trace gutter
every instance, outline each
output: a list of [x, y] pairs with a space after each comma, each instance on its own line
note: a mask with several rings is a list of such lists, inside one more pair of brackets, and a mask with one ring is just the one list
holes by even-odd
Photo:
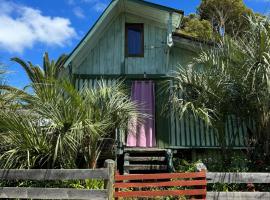
[[166, 60], [166, 69], [170, 68], [169, 67], [169, 62], [170, 50], [173, 45], [174, 45], [173, 38], [172, 23], [172, 12], [170, 12], [167, 26], [167, 40], [166, 53], [167, 53], [166, 57], [167, 55]]

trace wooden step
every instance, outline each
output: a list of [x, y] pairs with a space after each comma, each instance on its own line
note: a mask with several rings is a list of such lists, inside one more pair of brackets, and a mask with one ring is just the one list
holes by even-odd
[[133, 161], [137, 162], [144, 161], [142, 162], [151, 161], [157, 161], [162, 162], [166, 161], [166, 157], [139, 157], [125, 156], [124, 159], [126, 161]]
[[147, 165], [135, 164], [132, 164], [128, 165], [124, 165], [124, 169], [127, 170], [167, 170], [167, 165]]
[[124, 152], [125, 152], [129, 153], [127, 152], [134, 153], [132, 152], [137, 153], [143, 153], [152, 152], [150, 153], [157, 152], [165, 152], [163, 153], [167, 152], [167, 149], [151, 148], [141, 148], [135, 147], [133, 148], [124, 148]]

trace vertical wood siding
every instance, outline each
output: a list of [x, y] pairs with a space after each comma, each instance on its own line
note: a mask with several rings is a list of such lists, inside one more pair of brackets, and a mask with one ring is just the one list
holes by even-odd
[[127, 74], [162, 74], [166, 73], [166, 46], [167, 28], [162, 27], [158, 24], [140, 17], [128, 14], [124, 16], [127, 23], [144, 23], [144, 57], [125, 57], [125, 68]]
[[[86, 87], [86, 88], [95, 89], [98, 85], [98, 83], [101, 79], [102, 78], [90, 79], [79, 79], [79, 78], [75, 80], [75, 88], [79, 90]], [[115, 79], [102, 79], [102, 80], [106, 82], [105, 83], [106, 85], [111, 86], [115, 85], [117, 82], [117, 80]]]
[[[172, 114], [171, 117], [170, 145], [170, 147], [181, 148], [187, 148], [185, 147], [194, 148], [198, 147], [201, 148], [216, 148], [220, 147], [220, 144], [224, 141], [226, 146], [242, 148], [248, 146], [248, 136], [247, 127], [246, 123], [241, 122], [237, 121], [235, 117], [229, 116], [226, 123], [225, 132], [225, 137], [220, 136], [218, 133], [204, 123], [203, 120], [197, 119], [192, 115], [185, 115], [181, 120], [176, 114]], [[252, 130], [256, 129], [254, 123], [249, 122], [249, 126]]]
[[[176, 46], [172, 48], [170, 52], [169, 67], [168, 71], [167, 72], [174, 70], [175, 70], [180, 66], [184, 67], [191, 62], [194, 57], [196, 57], [196, 53], [193, 52], [189, 50], [182, 48], [178, 46]], [[195, 46], [194, 48], [196, 48]]]
[[[212, 129], [207, 126], [202, 120], [196, 118], [192, 115], [185, 115], [181, 120], [177, 115], [172, 113], [170, 118], [166, 117], [162, 114], [162, 106], [164, 102], [164, 98], [166, 95], [161, 96], [156, 94], [156, 122], [157, 132], [156, 130], [158, 147], [163, 148], [219, 148], [221, 139], [217, 133]], [[239, 123], [234, 116], [229, 116], [226, 124], [225, 131], [226, 145], [232, 147], [237, 147], [242, 148], [247, 146], [247, 125], [244, 123]], [[100, 78], [94, 79], [76, 79], [75, 84], [77, 89], [81, 89], [83, 87], [95, 88], [97, 85]], [[103, 80], [109, 85], [114, 85], [117, 80], [112, 78], [108, 79], [108, 78]], [[249, 126], [253, 131], [255, 128], [255, 124], [249, 121]], [[156, 84], [156, 91], [158, 91], [161, 86], [158, 84]], [[130, 84], [130, 80], [128, 83]]]
[[73, 59], [75, 60], [72, 62], [73, 68], [73, 73], [80, 74], [121, 74], [121, 67], [124, 62], [124, 15], [122, 14], [116, 18], [111, 21], [108, 26], [103, 32], [103, 33], [99, 38], [94, 46], [87, 46], [86, 54], [84, 56]]
[[[111, 22], [100, 37], [94, 46], [88, 46], [85, 55], [79, 56], [72, 62], [74, 73], [79, 74], [145, 74], [165, 74], [169, 71], [166, 68], [166, 61], [167, 47], [166, 43], [167, 39], [167, 29], [161, 25], [149, 20], [134, 15], [122, 13], [114, 19]], [[125, 23], [144, 23], [144, 57], [125, 57], [124, 51], [125, 45], [125, 30], [124, 32]]]

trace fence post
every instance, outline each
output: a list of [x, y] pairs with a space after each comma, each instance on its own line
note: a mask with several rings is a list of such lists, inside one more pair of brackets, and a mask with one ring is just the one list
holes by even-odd
[[[199, 172], [203, 172], [207, 173], [207, 167], [203, 164], [205, 163], [197, 163], [196, 166], [196, 170]], [[203, 194], [202, 199], [206, 200], [207, 194], [207, 186], [202, 186], [202, 190], [203, 188], [206, 192], [206, 195], [204, 195]], [[206, 177], [205, 178], [206, 180]]]
[[106, 160], [105, 162], [105, 166], [108, 170], [108, 179], [105, 183], [105, 187], [108, 191], [108, 200], [112, 200], [114, 195], [114, 185], [113, 187], [114, 181], [114, 176], [115, 166], [115, 162], [112, 160]]

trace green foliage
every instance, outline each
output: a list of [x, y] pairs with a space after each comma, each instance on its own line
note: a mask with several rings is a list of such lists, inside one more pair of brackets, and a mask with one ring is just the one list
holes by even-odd
[[[173, 161], [174, 167], [177, 172], [196, 172], [196, 163], [204, 163], [207, 167], [207, 171], [212, 172], [255, 172], [253, 171], [259, 172], [260, 170], [255, 167], [258, 163], [262, 164], [260, 160], [255, 161], [253, 160], [249, 160], [249, 156], [248, 156], [246, 151], [241, 152], [240, 150], [233, 150], [226, 152], [228, 155], [226, 159], [222, 159], [220, 150], [209, 150], [209, 149], [202, 153], [198, 152], [197, 158], [201, 159], [195, 162], [191, 162], [181, 158], [175, 157]], [[223, 183], [216, 183], [212, 184], [207, 184], [207, 191], [221, 191], [225, 192], [234, 191], [253, 191], [253, 189], [260, 191], [270, 191], [269, 185], [265, 184], [247, 184], [229, 183], [231, 184]], [[212, 153], [208, 156], [209, 151]]]
[[[195, 117], [203, 119], [206, 123], [218, 132], [218, 138], [223, 150], [221, 154], [221, 159], [225, 161], [224, 165], [229, 167], [235, 171], [249, 168], [255, 171], [261, 170], [264, 171], [269, 171], [270, 117], [270, 51], [270, 24], [268, 19], [253, 17], [248, 18], [250, 32], [247, 32], [239, 39], [227, 37], [208, 50], [204, 50], [196, 57], [189, 66], [180, 66], [178, 71], [174, 72], [172, 76], [171, 93], [168, 107], [173, 109], [180, 118], [186, 114], [193, 114]], [[247, 158], [247, 166], [243, 167], [232, 163], [239, 158], [236, 157], [229, 158], [229, 154], [230, 148], [225, 146], [226, 133], [225, 135], [226, 120], [229, 115], [235, 116], [237, 123], [246, 123], [248, 136], [247, 143], [256, 149], [248, 151]], [[252, 167], [252, 163], [258, 162], [263, 164]], [[250, 124], [251, 119], [255, 124], [255, 131]], [[241, 163], [238, 159], [235, 163]]]
[[104, 180], [91, 179], [87, 179], [85, 180], [75, 180], [55, 181], [0, 181], [0, 187], [31, 187], [50, 188], [67, 188], [86, 189], [92, 189], [96, 190], [100, 189], [104, 189]]
[[52, 168], [59, 167], [64, 168], [76, 166], [75, 162], [78, 154], [82, 154], [84, 159], [85, 167], [92, 168], [96, 166], [96, 162], [103, 147], [104, 142], [102, 138], [113, 137], [111, 135], [116, 128], [127, 128], [128, 119], [141, 115], [137, 111], [136, 106], [123, 91], [121, 83], [119, 83], [114, 86], [109, 86], [101, 81], [96, 89], [89, 89], [85, 88], [80, 91], [75, 90], [68, 82], [63, 82], [55, 85], [50, 88], [55, 90], [52, 95], [50, 101], [45, 101], [37, 96], [33, 96], [33, 101], [31, 101], [31, 111], [25, 113], [15, 112], [12, 113], [5, 111], [0, 112], [0, 126], [2, 130], [1, 138], [2, 144], [6, 149], [0, 157], [1, 162], [0, 166], [6, 168]]
[[44, 163], [47, 160], [50, 153], [50, 146], [48, 142], [45, 134], [42, 134], [41, 129], [33, 124], [33, 118], [23, 114], [19, 114], [8, 112], [1, 112], [0, 117], [0, 121], [1, 133], [0, 137], [1, 141], [1, 145], [3, 149], [0, 158], [1, 162], [0, 167], [3, 168], [16, 168], [33, 167], [39, 165], [42, 167]]
[[184, 17], [184, 18], [182, 27], [180, 31], [180, 33], [181, 33], [194, 37], [204, 40], [208, 41], [213, 39], [213, 30], [212, 26], [210, 22], [206, 20], [200, 20], [198, 16], [188, 15], [190, 16]]
[[76, 181], [76, 182], [74, 181], [67, 184], [73, 188], [82, 189], [92, 189], [96, 190], [100, 189], [104, 189], [104, 180], [91, 179], [87, 179], [83, 181]]
[[112, 86], [108, 85], [103, 81], [98, 82], [97, 87], [91, 89], [84, 87], [79, 91], [73, 86], [69, 80], [60, 79], [56, 79], [60, 73], [58, 69], [63, 65], [63, 57], [59, 58], [57, 62], [49, 61], [45, 53], [44, 62], [44, 70], [18, 59], [13, 59], [21, 64], [30, 78], [34, 94], [30, 94], [14, 88], [8, 90], [10, 94], [14, 94], [19, 91], [21, 95], [17, 97], [25, 102], [23, 106], [25, 110], [12, 111], [9, 109], [0, 111], [0, 143], [2, 147], [0, 159], [0, 168], [77, 168], [80, 162], [80, 167], [89, 168], [94, 168], [102, 150], [103, 150], [105, 138], [109, 138], [113, 139], [115, 128], [127, 129], [128, 121], [133, 118], [141, 120], [144, 116], [137, 111], [137, 105], [131, 101], [121, 81]]
[[[205, 150], [208, 151], [203, 154], [205, 155], [200, 155], [198, 156], [207, 167], [208, 171], [213, 172], [245, 172], [252, 171], [249, 167], [249, 158], [245, 151], [237, 150], [227, 150], [226, 152], [226, 156], [221, 156], [222, 152], [222, 150]], [[206, 155], [209, 151], [210, 155]]]
[[202, 161], [192, 162], [188, 162], [187, 160], [183, 159], [181, 159], [176, 157], [174, 158], [173, 159], [173, 165], [175, 169], [176, 172], [196, 172], [196, 164]]
[[243, 0], [202, 0], [201, 3], [197, 9], [197, 14], [192, 14], [184, 17], [181, 28], [179, 32], [199, 39], [206, 40], [217, 41], [222, 37], [220, 36], [240, 37], [244, 36], [246, 32], [250, 31], [250, 26], [248, 16], [255, 16], [259, 19], [264, 19], [265, 16], [255, 13], [244, 4]]
[[200, 16], [202, 20], [207, 20], [212, 23], [214, 29], [219, 33], [225, 33], [231, 36], [242, 35], [247, 29], [248, 31], [248, 20], [244, 17], [246, 17], [253, 14], [252, 10], [246, 7], [246, 6], [243, 1], [243, 0], [202, 0], [202, 1], [197, 11]]
[[[239, 122], [245, 121], [248, 126], [248, 131], [257, 138], [253, 138], [266, 145], [265, 151], [268, 151], [270, 118], [270, 61], [270, 40], [269, 19], [262, 20], [255, 17], [249, 17], [249, 25], [252, 31], [246, 33], [246, 35], [240, 39], [225, 38], [214, 47], [209, 50], [205, 50], [187, 66], [181, 66], [178, 71], [172, 75], [173, 84], [171, 84], [171, 95], [169, 105], [173, 107], [174, 111], [181, 117], [186, 113], [190, 113], [204, 120], [210, 126], [217, 130], [221, 140], [225, 135], [225, 125], [228, 114], [236, 116]], [[250, 119], [254, 119], [257, 128], [256, 132], [247, 124]]]

